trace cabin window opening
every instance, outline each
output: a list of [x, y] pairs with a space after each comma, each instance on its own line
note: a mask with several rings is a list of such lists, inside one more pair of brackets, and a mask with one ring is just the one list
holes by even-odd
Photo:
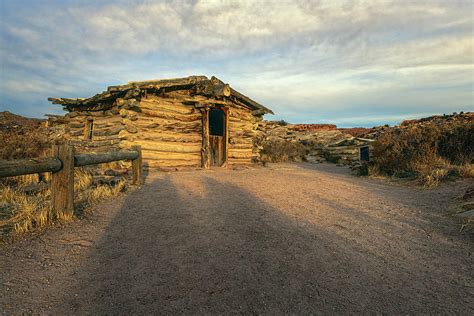
[[218, 108], [215, 108], [210, 110], [209, 115], [209, 134], [215, 136], [224, 136], [224, 132], [225, 128], [224, 129], [225, 121], [225, 114], [223, 110]]
[[360, 160], [363, 161], [369, 161], [370, 156], [369, 153], [369, 147], [367, 146], [362, 146], [364, 147], [360, 147]]
[[88, 140], [92, 140], [93, 136], [93, 121], [92, 119], [88, 119], [86, 122], [85, 131], [85, 138]]

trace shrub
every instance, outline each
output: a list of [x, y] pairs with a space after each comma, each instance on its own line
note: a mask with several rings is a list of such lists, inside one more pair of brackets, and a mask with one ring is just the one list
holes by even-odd
[[281, 121], [277, 121], [277, 124], [281, 126], [287, 126], [289, 123], [288, 122], [284, 120], [279, 120]]
[[333, 163], [339, 163], [342, 157], [339, 155], [332, 154], [332, 153], [326, 150], [322, 150], [321, 153], [322, 157], [328, 162]]
[[41, 156], [52, 147], [48, 137], [48, 133], [47, 129], [41, 126], [35, 127], [27, 127], [20, 127], [16, 129], [0, 129], [0, 142], [3, 146], [0, 146], [0, 159], [12, 159], [33, 158]]
[[261, 158], [263, 162], [277, 162], [298, 161], [302, 161], [306, 152], [305, 146], [298, 142], [292, 142], [284, 140], [272, 140], [264, 143], [263, 148], [261, 152]]
[[457, 171], [460, 177], [465, 178], [474, 178], [474, 164], [471, 164], [467, 163], [457, 167]]
[[[46, 226], [56, 221], [66, 221], [72, 218], [57, 218], [51, 211], [49, 186], [45, 184], [42, 188], [31, 193], [26, 190], [27, 187], [38, 185], [38, 175], [23, 176], [7, 178], [0, 182], [0, 240], [4, 237], [13, 233], [20, 234]], [[93, 172], [80, 168], [76, 168], [74, 177], [75, 181], [74, 187], [75, 193], [74, 199], [75, 211], [75, 215], [80, 215], [89, 207], [99, 202], [108, 197], [115, 196], [126, 190], [128, 184], [125, 179], [119, 181], [113, 185], [94, 185], [93, 176]]]
[[438, 151], [439, 155], [449, 160], [451, 163], [460, 164], [472, 163], [474, 159], [474, 123], [457, 126], [451, 130], [446, 131], [438, 138]]
[[472, 164], [474, 157], [474, 127], [473, 116], [469, 114], [454, 118], [453, 116], [429, 118], [416, 121], [405, 122], [402, 126], [389, 129], [374, 142], [373, 157], [373, 165], [381, 174], [398, 177], [418, 177], [424, 185], [433, 186], [451, 176], [458, 175], [465, 177], [473, 177]]

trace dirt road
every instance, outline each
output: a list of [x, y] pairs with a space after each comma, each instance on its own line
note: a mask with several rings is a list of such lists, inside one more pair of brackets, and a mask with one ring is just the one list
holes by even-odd
[[474, 314], [474, 241], [472, 235], [459, 234], [452, 218], [446, 216], [453, 192], [462, 192], [467, 182], [449, 184], [435, 190], [426, 190], [397, 186], [349, 175], [346, 169], [325, 165], [298, 164], [234, 171], [211, 170], [170, 173], [153, 173], [148, 175], [145, 186], [115, 200], [105, 202], [88, 218], [25, 240], [0, 248], [0, 310], [6, 314], [30, 313], [77, 314], [131, 314], [170, 313], [201, 314], [256, 313], [283, 314], [378, 312], [391, 313], [449, 313]]

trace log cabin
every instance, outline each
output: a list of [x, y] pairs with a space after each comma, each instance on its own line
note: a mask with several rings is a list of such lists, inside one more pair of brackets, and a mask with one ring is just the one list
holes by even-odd
[[255, 144], [258, 122], [262, 120], [264, 114], [274, 114], [271, 110], [235, 90], [215, 77], [209, 79], [205, 76], [191, 76], [183, 78], [132, 82], [122, 85], [108, 87], [106, 91], [87, 98], [74, 99], [68, 98], [47, 98], [54, 104], [60, 104], [68, 113], [61, 118], [51, 117], [50, 120], [60, 120], [64, 126], [64, 138], [81, 151], [107, 151], [141, 145], [144, 164], [150, 167], [200, 167], [248, 165], [259, 161], [259, 148]]

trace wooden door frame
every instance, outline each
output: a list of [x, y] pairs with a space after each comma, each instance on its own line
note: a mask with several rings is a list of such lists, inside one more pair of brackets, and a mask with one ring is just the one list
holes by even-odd
[[228, 133], [229, 117], [229, 108], [225, 106], [209, 106], [201, 109], [202, 117], [202, 137], [201, 160], [201, 167], [205, 169], [209, 169], [211, 164], [210, 160], [210, 156], [209, 122], [209, 113], [212, 108], [216, 108], [221, 109], [224, 113], [225, 120], [224, 125], [225, 153], [225, 160], [221, 167], [227, 167], [228, 163], [229, 131]]

